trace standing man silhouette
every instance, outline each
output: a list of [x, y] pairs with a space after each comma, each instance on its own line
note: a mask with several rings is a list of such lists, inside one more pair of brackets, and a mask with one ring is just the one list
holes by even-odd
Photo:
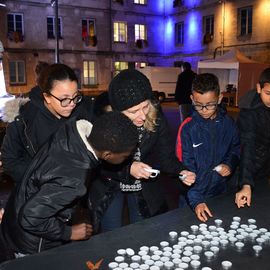
[[179, 105], [180, 119], [180, 123], [182, 123], [185, 118], [190, 114], [192, 106], [192, 102], [190, 96], [191, 96], [191, 92], [192, 82], [196, 74], [191, 70], [191, 66], [189, 62], [184, 62], [182, 65], [182, 71], [178, 76], [178, 78], [175, 91], [175, 99], [176, 101]]

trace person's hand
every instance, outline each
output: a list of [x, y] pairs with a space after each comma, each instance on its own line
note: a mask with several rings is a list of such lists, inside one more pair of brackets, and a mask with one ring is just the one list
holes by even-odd
[[74, 241], [81, 240], [89, 239], [91, 237], [93, 230], [92, 225], [85, 223], [80, 223], [82, 224], [73, 225], [72, 228], [72, 232], [71, 237], [70, 239]]
[[231, 169], [228, 165], [224, 164], [220, 164], [216, 167], [219, 167], [219, 170], [216, 170], [218, 174], [219, 174], [224, 177], [227, 176], [229, 176], [231, 173]]
[[195, 208], [195, 212], [197, 217], [200, 221], [205, 222], [207, 221], [209, 217], [213, 217], [212, 213], [211, 212], [207, 206], [206, 203], [202, 203], [198, 204]]
[[148, 165], [142, 162], [134, 161], [131, 166], [130, 170], [130, 174], [135, 178], [138, 179], [149, 179], [151, 173], [146, 171], [145, 168], [151, 169], [152, 168]]
[[4, 209], [2, 207], [0, 210], [0, 225], [1, 223], [4, 212]]
[[185, 185], [190, 186], [194, 183], [196, 178], [196, 174], [190, 171], [184, 170], [179, 173], [184, 176], [185, 176], [184, 180], [182, 181]]
[[249, 206], [251, 205], [251, 201], [252, 193], [251, 186], [249, 185], [243, 185], [242, 189], [238, 192], [236, 193], [235, 198], [235, 202], [238, 208], [241, 208], [245, 206], [245, 205]]

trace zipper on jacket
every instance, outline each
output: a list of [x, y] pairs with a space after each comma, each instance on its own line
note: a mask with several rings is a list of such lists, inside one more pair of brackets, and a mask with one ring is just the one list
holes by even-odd
[[43, 240], [42, 236], [39, 241], [38, 249], [38, 253], [42, 252], [41, 251], [42, 244]]

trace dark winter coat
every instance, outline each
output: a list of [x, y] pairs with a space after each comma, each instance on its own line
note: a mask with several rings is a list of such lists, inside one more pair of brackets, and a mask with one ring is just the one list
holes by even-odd
[[71, 226], [70, 221], [75, 207], [87, 191], [87, 185], [86, 180], [90, 170], [96, 167], [99, 163], [91, 147], [86, 139], [90, 134], [92, 126], [88, 121], [84, 120], [75, 121], [73, 117], [61, 127], [38, 152], [32, 161], [27, 171], [20, 184], [16, 188], [9, 199], [5, 209], [5, 213], [2, 222], [2, 231], [6, 244], [11, 250], [25, 254], [30, 254], [35, 253], [58, 246], [70, 241], [71, 233]]
[[196, 75], [192, 70], [186, 70], [184, 71], [178, 75], [178, 78], [175, 91], [175, 99], [176, 101], [179, 105], [184, 104], [191, 104], [192, 102], [190, 98], [190, 96], [192, 92], [192, 84], [193, 80]]
[[233, 172], [239, 162], [240, 150], [240, 139], [238, 130], [235, 122], [227, 115], [225, 110], [220, 108], [215, 119], [204, 119], [195, 111], [193, 112], [192, 117], [187, 118], [182, 124], [179, 129], [177, 140], [177, 155], [178, 157], [190, 171], [196, 172], [196, 179], [195, 183], [188, 191], [187, 196], [188, 202], [193, 210], [200, 203], [205, 203], [207, 198], [215, 196], [226, 191], [226, 181], [229, 177], [223, 177], [213, 170], [216, 166], [222, 163], [228, 165]]
[[253, 187], [255, 181], [265, 179], [270, 176], [270, 109], [264, 105], [259, 95], [255, 90], [254, 90], [247, 93], [239, 102], [240, 111], [238, 121], [241, 137], [241, 143], [242, 147], [240, 167], [239, 181], [239, 185], [241, 188], [244, 184], [248, 184]]
[[[31, 100], [16, 99], [6, 104], [3, 114], [3, 120], [9, 123], [7, 127], [1, 150], [4, 172], [11, 176], [16, 183], [20, 182], [28, 166], [36, 153], [40, 148], [49, 138], [67, 119], [63, 118], [59, 119], [50, 112], [44, 104], [44, 101], [40, 95], [36, 94], [31, 96]], [[76, 106], [71, 115], [77, 117], [77, 119], [86, 119], [90, 121], [92, 120], [93, 108], [93, 100], [88, 97], [84, 97], [82, 102]]]
[[[145, 132], [139, 147], [141, 152], [141, 161], [153, 167], [173, 176], [177, 179], [177, 175], [184, 169], [183, 165], [178, 161], [175, 155], [175, 144], [172, 139], [167, 121], [161, 110], [158, 115], [157, 127], [155, 132]], [[109, 166], [103, 163], [101, 166], [100, 174], [94, 182], [90, 190], [94, 213], [93, 222], [95, 224], [99, 222], [103, 214], [112, 200], [115, 193], [120, 190], [119, 183], [133, 184], [137, 180], [130, 175], [130, 167], [133, 161], [134, 160], [127, 160], [124, 164], [117, 166]], [[155, 215], [161, 212], [166, 203], [160, 181], [156, 179], [149, 178], [148, 180], [142, 180], [142, 191], [132, 192], [138, 196], [138, 201], [143, 200], [146, 205], [147, 209], [151, 216]]]

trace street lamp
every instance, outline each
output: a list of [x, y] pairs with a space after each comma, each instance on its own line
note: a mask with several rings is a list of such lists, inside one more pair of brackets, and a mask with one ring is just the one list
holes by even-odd
[[55, 13], [55, 36], [56, 40], [55, 55], [55, 63], [59, 63], [59, 33], [58, 28], [59, 30], [58, 15], [58, 0], [51, 0], [51, 6], [54, 7]]

